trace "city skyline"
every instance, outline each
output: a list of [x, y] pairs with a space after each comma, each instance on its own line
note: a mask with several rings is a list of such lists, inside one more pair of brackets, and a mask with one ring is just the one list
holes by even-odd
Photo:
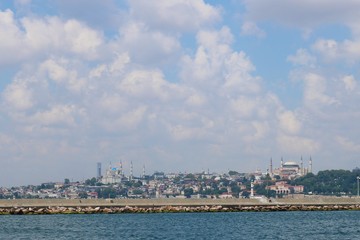
[[123, 160], [124, 167], [133, 163], [134, 174], [141, 173], [143, 164], [148, 172], [200, 171], [206, 169], [216, 172], [225, 172], [230, 168], [250, 173], [260, 167], [264, 172], [269, 164], [269, 159], [299, 162], [300, 156], [314, 158], [314, 172], [325, 169], [352, 169], [359, 166], [360, 140], [360, 107], [359, 68], [360, 52], [359, 3], [355, 1], [335, 1], [241, 0], [230, 1], [206, 0], [159, 0], [155, 1], [141, 0], [48, 0], [0, 1], [0, 186], [29, 184], [64, 179], [86, 179], [93, 176], [95, 163]]

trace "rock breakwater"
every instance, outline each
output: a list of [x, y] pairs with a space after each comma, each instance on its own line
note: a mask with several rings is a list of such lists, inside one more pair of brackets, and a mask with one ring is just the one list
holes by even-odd
[[55, 214], [111, 214], [134, 213], [169, 213], [202, 212], [258, 212], [281, 211], [329, 211], [360, 210], [360, 204], [354, 204], [352, 205], [273, 205], [235, 206], [223, 206], [219, 205], [207, 206], [209, 205], [201, 206], [164, 206], [142, 207], [131, 206], [115, 207], [107, 206], [109, 207], [62, 207], [18, 207], [0, 208], [0, 215], [32, 215]]

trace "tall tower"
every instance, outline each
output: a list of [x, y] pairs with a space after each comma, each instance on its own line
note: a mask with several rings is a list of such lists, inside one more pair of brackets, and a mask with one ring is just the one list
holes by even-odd
[[274, 176], [273, 175], [273, 168], [272, 157], [270, 160], [270, 177]]
[[283, 157], [281, 157], [281, 168], [283, 168], [283, 163], [284, 165], [283, 161]]
[[130, 180], [134, 179], [133, 178], [133, 164], [131, 160], [130, 167]]
[[121, 159], [120, 162], [120, 174], [123, 175], [123, 165]]
[[302, 155], [301, 158], [300, 169], [300, 173], [303, 177], [304, 173], [303, 160]]
[[309, 166], [309, 173], [312, 173], [312, 158], [310, 155]]
[[100, 179], [102, 175], [101, 174], [101, 164], [99, 161], [97, 164], [97, 179]]
[[143, 166], [142, 178], [145, 178], [145, 163]]

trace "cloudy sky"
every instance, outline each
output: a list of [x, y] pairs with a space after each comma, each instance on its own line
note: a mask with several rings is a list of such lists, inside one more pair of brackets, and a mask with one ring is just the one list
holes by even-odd
[[135, 174], [139, 174], [145, 163], [147, 174], [157, 170], [169, 172], [191, 172], [205, 170], [224, 172], [230, 169], [248, 173], [258, 169], [266, 171], [270, 157], [277, 166], [282, 155], [285, 161], [299, 161], [302, 155], [306, 165], [311, 154], [315, 171], [326, 169], [352, 169], [360, 165], [360, 71], [360, 2], [356, 0], [302, 0], [234, 0], [228, 1], [198, 0], [0, 0], [0, 186], [35, 184], [48, 181], [63, 181], [64, 177], [79, 181], [96, 175], [96, 162], [103, 162], [103, 168], [122, 159], [126, 172], [132, 160]]

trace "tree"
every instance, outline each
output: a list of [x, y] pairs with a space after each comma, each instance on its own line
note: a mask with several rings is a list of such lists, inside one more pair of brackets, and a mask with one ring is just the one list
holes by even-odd
[[141, 189], [134, 189], [133, 192], [134, 195], [140, 195], [144, 193]]
[[241, 191], [241, 196], [244, 198], [249, 198], [250, 194], [248, 191], [243, 191], [242, 193]]
[[69, 185], [70, 184], [70, 180], [67, 178], [65, 178], [64, 181], [64, 185]]
[[116, 190], [113, 188], [110, 187], [108, 188], [97, 189], [96, 191], [98, 194], [98, 198], [115, 198], [117, 194]]
[[306, 175], [291, 182], [292, 185], [304, 185], [304, 192], [312, 192], [316, 194], [331, 195], [356, 194], [357, 185], [356, 184], [356, 178], [357, 174], [356, 171], [340, 170], [325, 170], [323, 171], [319, 171], [317, 175], [310, 173]]
[[236, 185], [235, 185], [231, 187], [231, 191], [233, 194], [233, 196], [238, 196], [240, 191], [241, 191], [240, 187]]
[[231, 170], [227, 173], [231, 176], [233, 175], [237, 175], [240, 174], [236, 171]]
[[140, 181], [136, 181], [138, 182], [133, 183], [133, 187], [138, 188], [142, 186], [142, 182]]
[[97, 180], [94, 176], [93, 178], [85, 180], [85, 185], [94, 186], [96, 185], [97, 181]]
[[190, 198], [191, 196], [194, 192], [192, 188], [188, 188], [184, 189], [184, 195], [186, 198]]
[[81, 199], [86, 199], [88, 196], [89, 195], [85, 192], [81, 192], [78, 194]]
[[195, 180], [196, 179], [195, 175], [191, 173], [188, 174], [184, 177], [188, 179]]

